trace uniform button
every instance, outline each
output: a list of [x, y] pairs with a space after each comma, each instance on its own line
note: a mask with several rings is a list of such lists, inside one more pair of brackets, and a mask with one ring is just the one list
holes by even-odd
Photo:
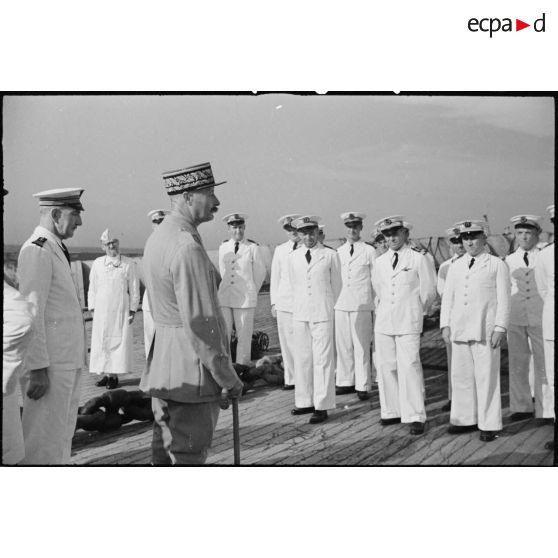
[[468, 303], [466, 302], [464, 302], [464, 305], [468, 305]]
[[469, 275], [467, 275], [466, 274], [465, 279], [468, 279], [469, 277]]
[[526, 289], [526, 292], [530, 292], [530, 289]]
[[527, 295], [526, 300], [529, 300], [531, 298], [528, 296]]
[[465, 298], [467, 295], [467, 293], [464, 293]]

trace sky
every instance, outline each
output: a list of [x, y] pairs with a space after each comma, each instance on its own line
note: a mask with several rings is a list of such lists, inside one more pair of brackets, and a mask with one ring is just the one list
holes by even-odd
[[214, 221], [199, 226], [206, 248], [214, 249], [229, 236], [221, 217], [232, 212], [248, 213], [247, 236], [262, 244], [276, 244], [286, 239], [276, 219], [287, 213], [317, 214], [323, 218], [327, 238], [343, 237], [342, 211], [365, 212], [364, 236], [368, 239], [376, 220], [400, 213], [414, 226], [412, 237], [440, 236], [457, 220], [489, 217], [492, 233], [501, 233], [512, 215], [530, 213], [544, 216], [543, 228], [550, 227], [545, 208], [554, 200], [554, 101], [544, 97], [318, 96], [273, 94], [258, 96], [9, 96], [3, 101], [3, 132], [4, 186], [10, 193], [4, 200], [4, 244], [19, 244], [29, 237], [38, 221], [38, 207], [32, 193], [51, 188], [83, 187], [83, 223], [68, 246], [99, 246], [99, 236], [108, 227], [120, 237], [122, 248], [142, 248], [152, 229], [146, 214], [151, 209], [170, 207], [161, 176], [163, 172], [210, 161], [217, 181], [228, 181], [215, 189], [221, 205]]

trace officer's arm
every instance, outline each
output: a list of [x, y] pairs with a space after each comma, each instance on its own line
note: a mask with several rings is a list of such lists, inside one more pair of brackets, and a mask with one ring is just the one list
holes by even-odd
[[45, 324], [45, 309], [51, 286], [52, 274], [52, 260], [47, 248], [30, 244], [21, 249], [18, 261], [18, 272], [20, 293], [31, 303], [34, 321], [34, 330], [26, 360], [27, 370], [46, 369], [50, 363], [47, 350]]
[[369, 252], [369, 268], [370, 280], [372, 291], [372, 305], [374, 310], [375, 304], [375, 298], [376, 298], [373, 279], [373, 273], [375, 265], [376, 257], [377, 257], [374, 248], [369, 247], [368, 254]]
[[96, 259], [92, 265], [89, 276], [89, 286], [87, 299], [88, 303], [88, 310], [93, 311], [95, 307], [95, 303], [97, 286], [97, 272]]
[[279, 284], [279, 279], [281, 266], [280, 259], [280, 255], [278, 251], [278, 247], [276, 247], [273, 255], [271, 267], [270, 282], [270, 302], [272, 306], [275, 305], [275, 301], [278, 288]]
[[137, 268], [137, 264], [133, 261], [130, 261], [128, 276], [128, 289], [130, 301], [130, 312], [136, 312], [139, 305], [140, 297], [140, 288]]
[[178, 251], [171, 265], [171, 270], [178, 307], [185, 333], [191, 341], [195, 351], [202, 364], [207, 368], [217, 383], [223, 388], [230, 389], [236, 385], [239, 380], [232, 366], [225, 329], [224, 320], [217, 302], [217, 293], [214, 288], [214, 279], [211, 275], [203, 248], [196, 244], [186, 244]]
[[547, 276], [546, 269], [546, 261], [545, 256], [547, 255], [540, 252], [537, 262], [535, 266], [535, 280], [539, 294], [544, 301], [548, 290]]
[[434, 303], [436, 296], [436, 278], [434, 269], [426, 256], [420, 254], [419, 259], [418, 269], [420, 288], [420, 297], [424, 312], [428, 314], [433, 303]]
[[496, 328], [502, 328], [504, 332], [508, 329], [511, 305], [511, 286], [509, 268], [507, 264], [499, 258], [496, 263], [497, 264], [496, 285], [496, 292], [497, 304], [495, 320], [495, 324]]
[[454, 267], [450, 266], [448, 270], [441, 299], [442, 298], [440, 316], [440, 329], [450, 326], [450, 319], [453, 307], [455, 289], [454, 285], [455, 275], [456, 272]]
[[335, 304], [341, 292], [342, 288], [342, 283], [341, 266], [339, 257], [336, 251], [333, 251], [331, 260], [331, 281], [334, 298], [334, 304]]
[[260, 247], [254, 244], [253, 253], [253, 258], [252, 269], [253, 277], [257, 293], [260, 289], [265, 279], [267, 272], [263, 255]]
[[225, 272], [225, 251], [226, 243], [224, 243], [220, 245], [218, 253], [218, 259], [219, 271], [221, 278], [224, 278]]

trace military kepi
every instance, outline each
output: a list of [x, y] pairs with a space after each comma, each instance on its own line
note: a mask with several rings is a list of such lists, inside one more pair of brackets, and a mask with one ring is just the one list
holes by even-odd
[[537, 230], [541, 230], [540, 222], [542, 217], [534, 215], [517, 215], [510, 219], [511, 223], [514, 224], [514, 228], [519, 228], [523, 227], [529, 228], [533, 228]]
[[352, 223], [362, 224], [363, 220], [366, 218], [366, 214], [359, 212], [346, 212], [339, 215], [343, 221], [345, 225], [354, 224]]
[[168, 195], [176, 195], [188, 191], [190, 192], [206, 188], [213, 187], [226, 183], [226, 181], [216, 183], [213, 174], [210, 163], [209, 162], [193, 166], [163, 173], [163, 179]]
[[58, 189], [45, 190], [32, 195], [33, 197], [38, 198], [40, 206], [49, 207], [69, 207], [81, 211], [85, 211], [80, 200], [81, 196], [84, 191], [84, 188], [60, 188]]

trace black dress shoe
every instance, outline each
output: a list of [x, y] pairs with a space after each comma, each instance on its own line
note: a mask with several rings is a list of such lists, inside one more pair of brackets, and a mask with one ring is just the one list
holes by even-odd
[[356, 392], [359, 399], [359, 400], [364, 401], [369, 399], [370, 397], [370, 396], [369, 392], [365, 391], [359, 391], [357, 390]]
[[448, 402], [442, 406], [441, 410], [444, 412], [448, 412], [451, 411], [451, 400], [448, 400]]
[[107, 391], [108, 390], [116, 389], [118, 387], [119, 381], [117, 377], [109, 377], [108, 380], [106, 387]]
[[494, 440], [497, 438], [498, 432], [496, 431], [485, 431], [481, 430], [480, 436], [480, 440], [484, 442], [489, 442]]
[[101, 387], [106, 386], [108, 382], [108, 376], [103, 376], [101, 379], [96, 382], [95, 383], [96, 386]]
[[476, 431], [478, 428], [476, 424], [463, 426], [450, 424], [448, 428], [448, 433], [453, 434], [461, 434]]
[[382, 426], [386, 426], [390, 425], [397, 424], [401, 423], [401, 418], [399, 417], [394, 417], [396, 418], [380, 419], [380, 422]]
[[313, 407], [303, 407], [301, 408], [295, 407], [291, 410], [291, 414], [296, 416], [297, 415], [301, 415], [313, 413], [316, 409], [312, 406]]
[[554, 450], [555, 445], [554, 441], [550, 441], [546, 443], [545, 444], [544, 448], [547, 450]]
[[410, 434], [413, 435], [419, 435], [424, 433], [424, 427], [425, 429], [424, 423], [416, 421], [417, 422], [412, 422], [410, 428]]
[[295, 385], [293, 384], [284, 384], [284, 387], [283, 385], [282, 390], [289, 391], [289, 390], [293, 390], [295, 389]]
[[531, 412], [516, 412], [511, 414], [510, 421], [515, 422], [525, 420], [532, 418], [535, 415]]
[[337, 386], [336, 389], [336, 395], [341, 395], [350, 394], [356, 392], [354, 384], [353, 386]]
[[311, 424], [317, 424], [323, 422], [328, 419], [328, 415], [327, 411], [323, 410], [315, 410], [312, 416], [309, 420], [310, 425]]

